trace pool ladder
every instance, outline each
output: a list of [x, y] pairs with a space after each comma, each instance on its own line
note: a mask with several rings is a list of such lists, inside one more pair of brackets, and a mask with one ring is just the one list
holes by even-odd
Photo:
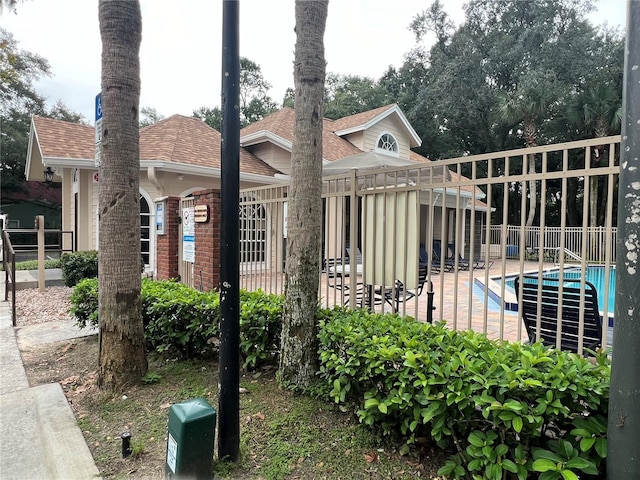
[[[579, 262], [582, 262], [582, 257], [581, 257], [569, 249], [568, 248], [564, 248], [564, 252], [565, 256], [567, 256]], [[555, 258], [554, 261], [556, 264], [559, 263], [559, 254], [561, 249], [560, 248], [556, 248]]]

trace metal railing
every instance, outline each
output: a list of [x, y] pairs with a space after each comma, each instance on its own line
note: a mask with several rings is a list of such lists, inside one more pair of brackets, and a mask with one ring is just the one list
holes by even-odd
[[[48, 256], [52, 258], [58, 258], [62, 253], [75, 251], [74, 232], [57, 229], [44, 229], [45, 239], [45, 251]], [[37, 229], [6, 229], [5, 231], [12, 235], [15, 253], [21, 261], [26, 257], [33, 256], [38, 252]]]
[[2, 233], [2, 248], [3, 252], [2, 261], [5, 274], [5, 294], [4, 301], [9, 301], [9, 292], [11, 292], [11, 314], [12, 324], [15, 328], [17, 319], [16, 312], [16, 282], [16, 255], [8, 232], [5, 229]]
[[[516, 277], [522, 278], [525, 273], [565, 275], [565, 265], [577, 269], [580, 279], [588, 275], [590, 265], [598, 263], [603, 278], [598, 302], [602, 319], [602, 346], [608, 345], [613, 325], [611, 294], [615, 277], [615, 208], [620, 136], [441, 160], [415, 166], [352, 170], [348, 173], [323, 177], [323, 199], [322, 266], [319, 294], [323, 305], [367, 306], [380, 312], [393, 311], [427, 321], [429, 291], [434, 293], [435, 319], [454, 329], [473, 329], [499, 340], [528, 341], [528, 333], [517, 310], [522, 298], [509, 284]], [[245, 243], [240, 269], [242, 289], [284, 293], [287, 226], [287, 186], [245, 189], [241, 191], [240, 213], [251, 220], [243, 223], [243, 238], [258, 240]], [[597, 166], [591, 162], [593, 149], [605, 152]], [[419, 288], [419, 268], [427, 268], [426, 282]], [[558, 317], [558, 331], [562, 332], [562, 318]], [[360, 250], [362, 261], [357, 262], [356, 248]], [[582, 354], [582, 340], [577, 347]], [[441, 244], [439, 253], [433, 248]]]

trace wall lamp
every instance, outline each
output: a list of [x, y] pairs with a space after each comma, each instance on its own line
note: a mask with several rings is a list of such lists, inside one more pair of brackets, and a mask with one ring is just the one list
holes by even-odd
[[46, 170], [44, 170], [44, 178], [45, 182], [49, 183], [53, 181], [54, 172], [51, 168], [50, 166], [47, 166]]

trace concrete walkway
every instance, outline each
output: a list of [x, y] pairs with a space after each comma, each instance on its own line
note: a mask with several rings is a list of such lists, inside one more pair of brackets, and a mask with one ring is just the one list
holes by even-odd
[[[17, 328], [12, 327], [9, 302], [0, 300], [0, 480], [56, 479], [65, 480], [70, 479], [86, 480], [98, 477], [99, 472], [60, 385], [56, 383], [33, 387], [29, 386], [18, 346], [17, 335], [22, 343], [32, 345], [57, 341], [89, 334], [74, 327], [72, 320]], [[16, 284], [23, 287], [34, 278], [33, 272], [17, 272]], [[47, 284], [58, 284], [59, 272], [52, 271], [47, 274]], [[4, 275], [1, 274], [0, 286], [4, 292]]]

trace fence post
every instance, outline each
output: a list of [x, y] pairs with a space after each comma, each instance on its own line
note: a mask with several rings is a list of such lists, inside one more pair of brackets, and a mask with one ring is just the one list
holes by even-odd
[[45, 254], [44, 215], [39, 215], [35, 217], [35, 224], [37, 231], [38, 257], [38, 279], [39, 291], [43, 292], [45, 289]]

